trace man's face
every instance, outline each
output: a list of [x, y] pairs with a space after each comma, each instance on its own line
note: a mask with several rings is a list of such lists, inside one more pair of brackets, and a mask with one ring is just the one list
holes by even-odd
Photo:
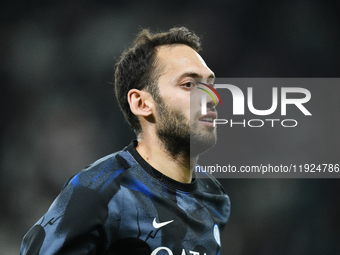
[[156, 120], [157, 133], [160, 139], [164, 141], [168, 151], [174, 157], [183, 153], [187, 156], [196, 156], [213, 146], [216, 142], [216, 129], [213, 125], [212, 119], [217, 118], [213, 100], [207, 96], [207, 115], [201, 116], [201, 97], [204, 92], [195, 86], [195, 80], [208, 84], [212, 84], [214, 80], [214, 75], [197, 52], [185, 45], [159, 46], [157, 53], [158, 63], [162, 71], [158, 81], [159, 91], [160, 97], [155, 100], [157, 104], [157, 113], [159, 121]]

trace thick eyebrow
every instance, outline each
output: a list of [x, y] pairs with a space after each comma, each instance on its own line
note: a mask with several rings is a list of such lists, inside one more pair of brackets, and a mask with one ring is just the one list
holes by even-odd
[[[203, 76], [197, 73], [193, 72], [187, 72], [185, 73], [184, 73], [176, 80], [180, 81], [182, 79], [186, 77], [197, 78], [203, 78]], [[213, 78], [214, 80], [215, 76], [214, 73], [211, 73], [209, 77], [207, 78]]]

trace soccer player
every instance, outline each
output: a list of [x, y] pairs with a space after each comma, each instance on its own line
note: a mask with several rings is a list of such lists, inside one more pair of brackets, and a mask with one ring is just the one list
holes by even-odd
[[115, 89], [117, 99], [127, 121], [135, 131], [137, 138], [121, 151], [114, 153], [95, 162], [66, 182], [61, 192], [47, 212], [24, 237], [21, 249], [21, 255], [43, 254], [47, 255], [60, 254], [92, 254], [185, 255], [205, 255], [220, 254], [220, 235], [229, 217], [230, 205], [229, 199], [219, 182], [213, 177], [207, 174], [194, 171], [198, 155], [216, 144], [216, 131], [211, 122], [217, 117], [215, 105], [207, 99], [207, 115], [201, 116], [201, 100], [202, 90], [196, 89], [197, 79], [207, 84], [213, 83], [214, 74], [208, 67], [198, 53], [200, 49], [200, 39], [185, 27], [171, 29], [164, 33], [151, 34], [148, 30], [143, 30], [137, 37], [133, 46], [124, 53], [116, 66], [115, 77]]

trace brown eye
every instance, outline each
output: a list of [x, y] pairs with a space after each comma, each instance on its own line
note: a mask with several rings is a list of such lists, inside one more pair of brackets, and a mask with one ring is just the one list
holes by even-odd
[[182, 85], [184, 87], [188, 88], [192, 88], [196, 87], [196, 82], [194, 80], [190, 80], [190, 81]]

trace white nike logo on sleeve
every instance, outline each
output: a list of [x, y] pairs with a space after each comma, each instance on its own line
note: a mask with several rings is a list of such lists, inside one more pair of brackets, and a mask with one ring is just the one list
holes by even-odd
[[157, 229], [162, 227], [168, 224], [173, 222], [174, 220], [169, 221], [161, 223], [157, 223], [156, 220], [156, 218], [154, 218], [153, 223], [153, 227]]

